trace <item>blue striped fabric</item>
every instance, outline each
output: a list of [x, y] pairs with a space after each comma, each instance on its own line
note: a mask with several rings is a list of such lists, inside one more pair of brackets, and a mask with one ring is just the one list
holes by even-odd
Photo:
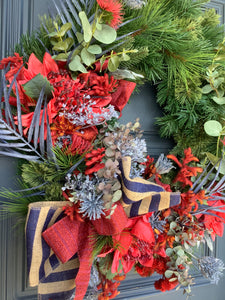
[[124, 157], [120, 162], [120, 170], [121, 172], [120, 179], [122, 187], [122, 202], [126, 213], [128, 217], [133, 217], [151, 212], [165, 209], [180, 204], [180, 193], [165, 192], [165, 189], [161, 186], [143, 179], [144, 178], [138, 178], [130, 179], [131, 157]]
[[74, 294], [75, 286], [75, 280], [79, 267], [79, 263], [77, 255], [73, 256], [67, 263], [62, 264], [50, 248], [42, 237], [41, 233], [63, 217], [62, 208], [65, 204], [65, 202], [41, 202], [39, 203], [35, 203], [30, 205], [27, 219], [26, 230], [27, 256], [27, 263], [30, 285], [33, 286], [38, 286], [38, 299], [43, 300], [69, 299]]

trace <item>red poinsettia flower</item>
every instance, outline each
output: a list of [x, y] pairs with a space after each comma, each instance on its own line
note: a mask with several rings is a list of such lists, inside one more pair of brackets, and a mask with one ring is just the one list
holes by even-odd
[[109, 17], [108, 15], [105, 19], [109, 22], [108, 23], [111, 27], [116, 28], [122, 23], [122, 14], [123, 16], [122, 9], [122, 5], [120, 1], [116, 0], [97, 0], [97, 2], [101, 9], [109, 13]]
[[153, 247], [155, 240], [154, 232], [148, 220], [150, 214], [145, 214], [147, 215], [137, 217], [129, 220], [127, 224], [127, 229], [123, 230], [121, 234], [113, 237], [114, 241], [114, 248], [117, 248], [114, 253], [114, 256], [111, 269], [112, 273], [118, 272], [120, 262], [122, 263], [124, 274], [128, 273], [137, 262], [144, 266], [151, 267], [153, 262]]

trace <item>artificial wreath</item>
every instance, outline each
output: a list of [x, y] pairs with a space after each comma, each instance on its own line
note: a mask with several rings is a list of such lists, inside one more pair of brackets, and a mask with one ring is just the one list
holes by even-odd
[[[142, 277], [150, 276], [155, 272], [162, 276], [155, 283], [155, 288], [164, 292], [183, 285], [185, 292], [189, 294], [193, 280], [189, 273], [191, 266], [197, 266], [203, 274], [216, 284], [223, 273], [224, 265], [220, 259], [212, 257], [196, 257], [195, 249], [205, 242], [210, 248], [216, 235], [222, 236], [225, 216], [224, 192], [225, 166], [223, 147], [224, 123], [225, 51], [222, 26], [219, 26], [219, 17], [214, 10], [202, 10], [203, 1], [181, 0], [128, 1], [110, 0], [71, 0], [61, 1], [51, 0], [53, 8], [48, 16], [42, 17], [39, 30], [30, 35], [23, 35], [13, 54], [1, 60], [2, 77], [0, 91], [0, 154], [20, 158], [20, 188], [15, 191], [2, 189], [3, 210], [18, 215], [20, 220], [26, 220], [27, 260], [30, 286], [38, 285], [39, 299], [111, 299], [117, 296], [120, 283], [133, 268]], [[157, 99], [165, 115], [157, 120], [162, 137], [173, 137], [176, 145], [169, 155], [160, 154], [156, 161], [148, 155], [139, 119], [122, 126], [118, 121], [136, 86], [148, 80], [157, 86]]]

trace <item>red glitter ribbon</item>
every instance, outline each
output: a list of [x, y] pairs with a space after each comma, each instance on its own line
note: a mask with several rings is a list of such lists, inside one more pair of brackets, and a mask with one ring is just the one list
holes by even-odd
[[116, 209], [113, 215], [108, 219], [104, 217], [100, 219], [92, 221], [88, 220], [82, 221], [76, 219], [72, 220], [67, 216], [62, 219], [42, 233], [45, 240], [63, 264], [64, 263], [71, 259], [75, 253], [78, 253], [80, 264], [79, 270], [75, 280], [76, 286], [75, 300], [82, 300], [86, 293], [88, 287], [90, 276], [92, 261], [92, 252], [94, 244], [93, 236], [97, 233], [101, 235], [114, 235], [120, 233], [126, 226], [128, 219], [121, 204], [119, 204]]

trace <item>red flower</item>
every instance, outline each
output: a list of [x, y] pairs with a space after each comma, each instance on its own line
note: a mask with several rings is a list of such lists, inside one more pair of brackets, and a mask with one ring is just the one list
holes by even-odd
[[97, 2], [101, 9], [105, 11], [110, 13], [109, 15], [109, 19], [108, 23], [111, 27], [116, 28], [122, 23], [122, 7], [121, 3], [117, 0], [97, 0]]
[[178, 284], [179, 283], [178, 280], [173, 281], [169, 281], [169, 279], [167, 278], [162, 278], [158, 280], [154, 283], [155, 289], [161, 290], [163, 292], [171, 290], [175, 288]]
[[180, 202], [179, 206], [175, 207], [174, 210], [177, 211], [180, 216], [184, 216], [185, 215], [191, 218], [193, 217], [189, 214], [193, 211], [196, 211], [198, 208], [199, 203], [202, 204], [204, 199], [205, 201], [207, 198], [205, 195], [205, 191], [203, 190], [199, 191], [196, 195], [193, 190], [189, 190], [186, 192], [181, 194], [181, 204]]
[[178, 182], [178, 181], [182, 183], [184, 187], [189, 185], [191, 188], [193, 184], [192, 185], [191, 178], [193, 176], [197, 176], [198, 171], [200, 173], [203, 171], [202, 168], [189, 166], [187, 164], [191, 162], [197, 162], [199, 161], [198, 158], [194, 157], [191, 151], [191, 148], [189, 148], [184, 150], [185, 157], [181, 160], [183, 161], [181, 162], [173, 155], [167, 155], [167, 159], [168, 158], [172, 160], [178, 165], [180, 169], [175, 179], [174, 178], [174, 182]]
[[[4, 69], [5, 68], [10, 64], [10, 69], [6, 74], [6, 79], [12, 81], [13, 77], [19, 70], [22, 67], [23, 63], [23, 57], [20, 57], [18, 53], [14, 53], [16, 54], [14, 56], [10, 56], [6, 58], [3, 58], [0, 62], [0, 69]], [[20, 72], [20, 74], [18, 74], [17, 80], [22, 76], [24, 68], [22, 68]]]
[[154, 162], [154, 158], [151, 158], [149, 155], [145, 158], [147, 159], [146, 162], [145, 162], [141, 164], [145, 165], [145, 169], [143, 174], [143, 178], [147, 180], [148, 179], [152, 177], [154, 174], [155, 176], [156, 170]]
[[153, 229], [148, 221], [149, 214], [143, 216], [134, 218], [129, 220], [127, 224], [127, 229], [123, 230], [121, 234], [113, 237], [114, 241], [114, 245], [115, 251], [111, 269], [112, 273], [118, 272], [120, 262], [122, 263], [124, 274], [128, 273], [137, 262], [144, 266], [151, 267], [153, 263], [153, 248], [155, 240]]
[[99, 148], [95, 150], [93, 150], [85, 155], [86, 161], [86, 166], [88, 167], [85, 171], [85, 175], [89, 175], [94, 173], [103, 168], [104, 168], [105, 164], [103, 162], [102, 164], [102, 159], [105, 155], [105, 148]]
[[212, 207], [216, 207], [221, 210], [224, 210], [224, 212], [220, 212], [212, 209], [213, 210], [208, 209], [207, 212], [210, 214], [204, 214], [199, 217], [199, 222], [203, 223], [204, 227], [210, 231], [208, 232], [211, 232], [212, 239], [215, 240], [215, 236], [217, 235], [221, 237], [223, 236], [224, 227], [225, 219], [225, 205], [223, 200], [220, 200], [216, 201], [207, 201], [208, 205]]

